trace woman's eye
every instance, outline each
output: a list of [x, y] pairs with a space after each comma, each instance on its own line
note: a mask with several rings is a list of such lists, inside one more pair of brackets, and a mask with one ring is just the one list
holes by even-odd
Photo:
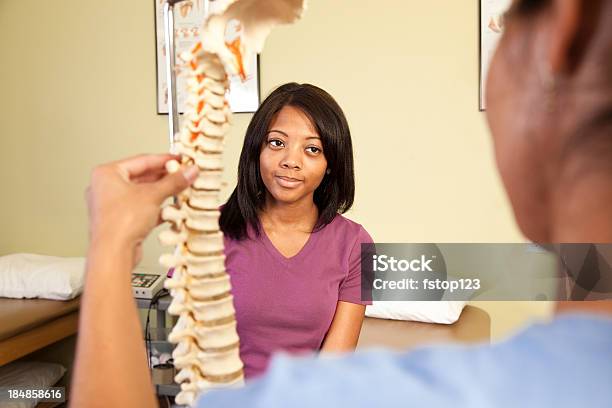
[[273, 139], [267, 142], [273, 147], [281, 147], [283, 146], [283, 142], [277, 139]]
[[309, 146], [311, 147], [307, 147], [307, 150], [312, 154], [317, 154], [321, 152], [322, 150], [320, 148], [313, 146]]

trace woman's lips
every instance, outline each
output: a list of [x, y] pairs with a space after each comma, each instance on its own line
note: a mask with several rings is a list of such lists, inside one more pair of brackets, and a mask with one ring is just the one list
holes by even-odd
[[303, 180], [300, 180], [288, 177], [280, 176], [275, 176], [275, 178], [277, 182], [281, 187], [290, 188], [294, 188], [301, 184]]

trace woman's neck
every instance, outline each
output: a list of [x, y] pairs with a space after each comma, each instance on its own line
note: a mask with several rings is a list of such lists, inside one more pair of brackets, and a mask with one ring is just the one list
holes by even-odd
[[[608, 176], [609, 172], [603, 172], [596, 173], [582, 173], [582, 177], [573, 177], [574, 182], [560, 183], [555, 202], [559, 203], [551, 211], [550, 243], [612, 243], [612, 176]], [[612, 299], [603, 301], [567, 301], [557, 302], [556, 313], [574, 313], [578, 312], [605, 315], [612, 317]]]
[[592, 188], [576, 189], [574, 196], [566, 196], [563, 203], [555, 208], [552, 212], [552, 227], [550, 231], [550, 241], [557, 243], [612, 243], [612, 180], [605, 182], [594, 184]]
[[268, 194], [264, 208], [260, 215], [260, 220], [265, 229], [296, 229], [304, 231], [311, 232], [315, 225], [319, 216], [317, 207], [311, 199], [305, 199], [292, 203], [280, 203]]

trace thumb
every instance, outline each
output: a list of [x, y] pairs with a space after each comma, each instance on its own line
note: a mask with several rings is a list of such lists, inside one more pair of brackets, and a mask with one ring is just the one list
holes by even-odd
[[160, 202], [163, 202], [167, 198], [171, 196], [176, 195], [184, 190], [194, 182], [198, 175], [199, 170], [197, 166], [191, 166], [184, 169], [166, 175], [152, 186], [157, 193]]

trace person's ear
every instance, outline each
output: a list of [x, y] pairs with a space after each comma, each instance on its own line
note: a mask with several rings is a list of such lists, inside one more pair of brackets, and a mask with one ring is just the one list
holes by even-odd
[[553, 0], [549, 15], [550, 45], [548, 58], [551, 72], [554, 76], [567, 74], [571, 74], [581, 62], [597, 23], [597, 15], [601, 6], [601, 0]]

